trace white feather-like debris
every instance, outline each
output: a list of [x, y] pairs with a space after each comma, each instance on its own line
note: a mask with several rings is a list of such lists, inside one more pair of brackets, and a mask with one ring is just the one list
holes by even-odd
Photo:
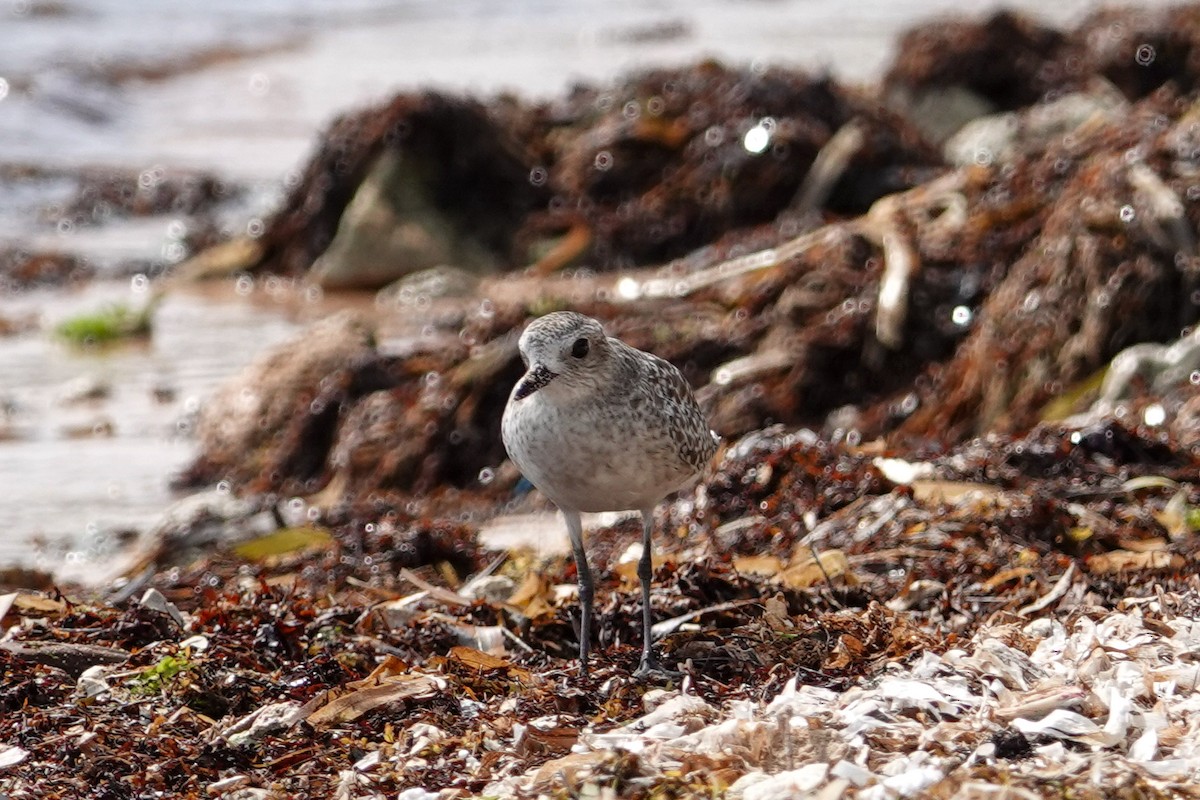
[[[567, 760], [575, 780], [586, 781], [590, 764], [600, 765], [615, 752], [635, 753], [645, 768], [667, 771], [704, 761], [734, 778], [723, 796], [745, 800], [769, 797], [844, 797], [862, 800], [921, 796], [988, 797], [987, 770], [1003, 769], [1012, 797], [1035, 797], [1045, 781], [1117, 781], [1133, 773], [1166, 794], [1192, 785], [1200, 776], [1200, 662], [1200, 624], [1172, 610], [1194, 607], [1194, 599], [1163, 595], [1096, 618], [1081, 614], [985, 628], [941, 655], [928, 652], [917, 662], [893, 664], [883, 677], [839, 692], [791, 679], [777, 695], [763, 702], [731, 701], [722, 707], [688, 693], [656, 691], [652, 708], [641, 718], [606, 732], [583, 731]], [[550, 788], [541, 784], [556, 773], [553, 761], [523, 775], [511, 776], [485, 789], [484, 795], [533, 796]]]

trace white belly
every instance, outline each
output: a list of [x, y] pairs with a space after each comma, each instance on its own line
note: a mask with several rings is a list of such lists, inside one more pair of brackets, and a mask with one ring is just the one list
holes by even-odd
[[666, 431], [655, 425], [631, 427], [629, 419], [599, 414], [573, 414], [554, 407], [535, 394], [507, 406], [502, 425], [502, 435], [509, 455], [524, 475], [541, 491], [560, 507], [589, 512], [649, 509], [694, 477], [694, 470], [680, 458], [677, 446]]

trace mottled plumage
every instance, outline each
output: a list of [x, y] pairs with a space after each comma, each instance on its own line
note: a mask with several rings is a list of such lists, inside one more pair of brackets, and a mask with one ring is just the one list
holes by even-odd
[[594, 319], [572, 312], [555, 312], [532, 322], [520, 338], [519, 349], [528, 369], [511, 394], [502, 422], [502, 436], [510, 457], [526, 477], [561, 509], [566, 520], [579, 570], [582, 613], [580, 648], [582, 668], [586, 674], [593, 588], [582, 542], [580, 512], [639, 510], [643, 515], [644, 551], [639, 568], [644, 598], [644, 637], [641, 673], [656, 668], [650, 647], [650, 541], [653, 508], [669, 494], [694, 480], [715, 452], [716, 441], [685, 379], [671, 363], [608, 336]]

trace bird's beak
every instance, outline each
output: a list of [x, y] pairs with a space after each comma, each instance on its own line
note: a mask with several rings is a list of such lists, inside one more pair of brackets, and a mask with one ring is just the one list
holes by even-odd
[[513, 400], [521, 400], [550, 383], [558, 375], [539, 363], [529, 370], [522, 378], [518, 384]]

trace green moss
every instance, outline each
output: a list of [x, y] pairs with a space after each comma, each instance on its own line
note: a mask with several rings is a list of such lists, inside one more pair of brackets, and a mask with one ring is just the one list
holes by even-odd
[[81, 314], [64, 321], [56, 327], [56, 335], [74, 345], [87, 346], [116, 342], [120, 340], [149, 337], [152, 330], [152, 318], [159, 301], [156, 297], [139, 310], [135, 310], [122, 303], [111, 304], [95, 312]]
[[164, 657], [156, 664], [142, 671], [132, 682], [131, 690], [134, 694], [146, 696], [161, 694], [180, 674], [189, 669], [192, 665], [186, 658], [168, 655]]

